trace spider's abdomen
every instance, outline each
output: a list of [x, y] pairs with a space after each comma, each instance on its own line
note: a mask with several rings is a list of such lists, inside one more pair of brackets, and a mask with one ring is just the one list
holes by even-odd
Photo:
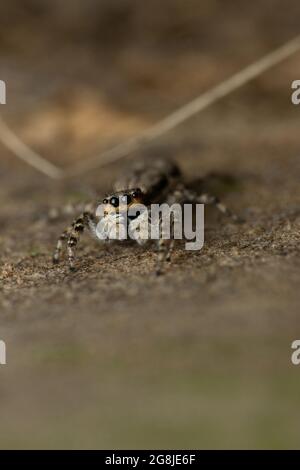
[[140, 188], [148, 201], [153, 201], [169, 188], [169, 187], [173, 182], [178, 180], [181, 174], [179, 169], [175, 163], [167, 159], [157, 159], [159, 158], [151, 159], [149, 158], [136, 161], [116, 182], [114, 186], [115, 191], [120, 191], [124, 189]]

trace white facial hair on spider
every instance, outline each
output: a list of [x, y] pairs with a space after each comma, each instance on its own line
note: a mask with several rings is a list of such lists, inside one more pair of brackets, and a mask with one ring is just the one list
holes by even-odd
[[117, 210], [110, 213], [105, 212], [104, 204], [99, 205], [96, 211], [96, 216], [100, 218], [96, 228], [96, 235], [99, 240], [116, 240], [121, 241], [129, 238], [136, 241], [140, 244], [145, 243], [149, 238], [150, 229], [149, 228], [148, 211], [147, 207], [142, 204], [135, 204], [128, 208], [126, 201], [123, 200], [123, 208]]
[[[127, 229], [128, 223], [126, 214], [122, 213], [114, 213], [107, 215], [102, 215], [102, 217], [98, 223], [96, 229], [96, 236], [101, 240], [123, 240], [127, 239]], [[101, 217], [101, 211], [103, 213], [103, 208], [101, 204], [97, 210], [96, 215]]]

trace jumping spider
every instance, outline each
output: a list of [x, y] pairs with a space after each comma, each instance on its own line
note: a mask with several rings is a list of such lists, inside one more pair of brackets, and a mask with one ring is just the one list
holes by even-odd
[[[62, 233], [58, 240], [53, 257], [53, 262], [58, 264], [64, 241], [67, 243], [67, 250], [70, 270], [75, 270], [75, 250], [80, 236], [86, 228], [93, 237], [103, 240], [103, 232], [109, 233], [110, 221], [119, 217], [126, 217], [128, 230], [141, 214], [137, 214], [135, 218], [129, 217], [128, 212], [133, 206], [142, 204], [147, 207], [154, 203], [181, 204], [188, 203], [211, 204], [217, 207], [219, 211], [228, 216], [234, 221], [238, 221], [238, 217], [222, 204], [218, 198], [207, 193], [198, 194], [183, 185], [181, 172], [176, 164], [170, 160], [160, 159], [139, 160], [114, 184], [114, 191], [102, 200], [102, 216], [99, 220], [94, 206], [90, 205], [72, 224], [69, 228]], [[158, 238], [157, 243], [157, 249], [158, 253], [156, 274], [161, 274], [164, 261], [169, 261], [174, 244], [174, 239]], [[144, 244], [144, 239], [135, 239], [140, 244]]]

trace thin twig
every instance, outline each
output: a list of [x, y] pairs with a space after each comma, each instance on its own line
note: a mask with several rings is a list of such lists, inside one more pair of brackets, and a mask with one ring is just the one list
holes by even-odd
[[0, 115], [0, 139], [5, 146], [13, 152], [16, 156], [24, 161], [29, 165], [35, 168], [42, 173], [54, 179], [61, 179], [64, 175], [64, 171], [59, 168], [50, 162], [34, 151], [29, 147], [21, 140], [17, 136], [8, 126]]
[[114, 162], [126, 156], [131, 152], [138, 150], [139, 148], [156, 139], [177, 126], [208, 107], [222, 98], [231, 93], [269, 69], [300, 50], [300, 35], [284, 45], [242, 70], [220, 84], [204, 93], [185, 105], [181, 107], [139, 135], [128, 140], [104, 152], [99, 155], [80, 162], [67, 174], [73, 176], [106, 164]]

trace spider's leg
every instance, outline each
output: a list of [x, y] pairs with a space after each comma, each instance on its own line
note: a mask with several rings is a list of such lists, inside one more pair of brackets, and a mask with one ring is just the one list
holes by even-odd
[[47, 217], [50, 221], [54, 221], [62, 218], [68, 216], [72, 217], [76, 216], [76, 214], [85, 212], [86, 211], [92, 211], [93, 209], [92, 205], [88, 203], [68, 203], [59, 208], [55, 207], [51, 208], [48, 212]]
[[[174, 232], [175, 225], [178, 221], [178, 215], [176, 211], [172, 211], [170, 215], [170, 227], [166, 226], [166, 221], [160, 218], [160, 234], [157, 245], [158, 254], [157, 261], [157, 265], [156, 274], [158, 275], [162, 274], [163, 270], [163, 266], [165, 262], [171, 262], [171, 255], [175, 245]], [[171, 193], [167, 199], [167, 202], [170, 206], [174, 204], [181, 204], [183, 200], [183, 195], [182, 188], [178, 187]], [[168, 238], [169, 233], [170, 237]]]
[[70, 231], [67, 244], [68, 257], [70, 270], [74, 270], [75, 268], [74, 264], [75, 258], [75, 252], [81, 233], [83, 233], [85, 228], [89, 229], [90, 231], [94, 232], [96, 226], [94, 216], [91, 212], [85, 212], [73, 222], [71, 231]]
[[[193, 203], [214, 205], [221, 213], [229, 217], [235, 222], [239, 222], [242, 220], [229, 209], [215, 196], [205, 193], [199, 194], [186, 188], [183, 184], [181, 184], [176, 186], [174, 190], [169, 195], [166, 202], [170, 205], [177, 204], [183, 205], [185, 203]], [[175, 224], [178, 222], [176, 212], [172, 213], [172, 219], [170, 219], [171, 227], [170, 239], [167, 239], [164, 235], [165, 229], [163, 220], [160, 220], [160, 236], [158, 242], [158, 255], [157, 274], [161, 274], [163, 265], [165, 261], [170, 261], [175, 242], [174, 231]]]
[[242, 222], [242, 220], [238, 215], [233, 212], [222, 203], [219, 198], [215, 196], [208, 193], [204, 193], [198, 194], [192, 191], [186, 189], [185, 194], [188, 201], [189, 202], [208, 205], [212, 205], [216, 207], [221, 213], [232, 219], [232, 221], [237, 222]]
[[53, 263], [58, 263], [60, 258], [61, 253], [63, 249], [64, 242], [68, 239], [70, 228], [68, 229], [66, 229], [60, 236], [57, 242], [57, 243], [53, 256]]
[[159, 238], [157, 247], [158, 251], [157, 264], [156, 271], [156, 275], [160, 276], [163, 272], [163, 266], [164, 262], [167, 258], [169, 250], [168, 251], [169, 240], [166, 240], [162, 238]]
[[63, 233], [59, 238], [56, 249], [54, 253], [53, 260], [56, 264], [59, 260], [60, 254], [62, 250], [63, 245], [63, 241], [67, 240], [67, 249], [70, 269], [74, 271], [75, 249], [79, 240], [81, 232], [83, 234], [85, 227], [93, 233], [95, 231], [96, 225], [94, 215], [90, 212], [83, 212], [82, 215], [75, 219], [70, 228], [63, 232]]
[[197, 202], [201, 204], [209, 204], [213, 205], [223, 214], [230, 218], [235, 222], [241, 221], [238, 215], [233, 212], [225, 205], [215, 196], [205, 193], [200, 195], [199, 195], [197, 199]]
[[172, 261], [171, 260], [171, 256], [174, 248], [175, 242], [175, 241], [173, 238], [170, 242], [166, 256], [165, 260], [168, 262]]

